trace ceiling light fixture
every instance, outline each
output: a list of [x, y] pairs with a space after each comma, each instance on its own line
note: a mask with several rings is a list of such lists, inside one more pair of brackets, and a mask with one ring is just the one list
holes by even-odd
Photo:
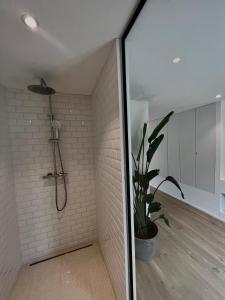
[[23, 14], [21, 18], [23, 22], [27, 27], [33, 31], [36, 31], [38, 29], [39, 25], [38, 21], [32, 16], [28, 14]]
[[221, 94], [217, 94], [215, 97], [217, 99], [219, 99], [223, 96]]
[[175, 64], [180, 63], [181, 59], [180, 57], [176, 57], [171, 61]]

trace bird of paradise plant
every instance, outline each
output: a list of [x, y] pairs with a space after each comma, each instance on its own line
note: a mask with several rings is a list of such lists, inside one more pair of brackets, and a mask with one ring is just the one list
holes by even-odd
[[[157, 169], [150, 170], [151, 162], [153, 157], [164, 138], [164, 134], [160, 134], [161, 130], [166, 126], [174, 112], [172, 111], [164, 117], [162, 121], [158, 124], [151, 134], [148, 139], [148, 146], [145, 150], [147, 126], [145, 122], [143, 126], [142, 137], [138, 153], [136, 157], [132, 154], [134, 165], [133, 180], [134, 202], [134, 217], [135, 237], [142, 239], [149, 239], [154, 237], [158, 232], [158, 228], [155, 222], [160, 219], [164, 220], [167, 226], [171, 226], [168, 219], [163, 213], [160, 214], [161, 209], [161, 205], [155, 198], [156, 194], [160, 187], [164, 182], [169, 181], [177, 187], [181, 193], [182, 198], [185, 198], [178, 181], [171, 176], [167, 176], [164, 180], [162, 180], [152, 193], [150, 190], [150, 184], [151, 180], [158, 176], [161, 170]], [[154, 215], [158, 212], [157, 216]]]

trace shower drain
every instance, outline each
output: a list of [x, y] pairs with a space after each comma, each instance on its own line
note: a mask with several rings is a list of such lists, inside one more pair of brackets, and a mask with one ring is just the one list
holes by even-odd
[[61, 253], [57, 255], [52, 256], [48, 258], [43, 259], [32, 263], [28, 266], [31, 266], [47, 261], [55, 258], [58, 257], [71, 253], [77, 251], [93, 246], [93, 244], [89, 244], [84, 246], [83, 246], [72, 250]]

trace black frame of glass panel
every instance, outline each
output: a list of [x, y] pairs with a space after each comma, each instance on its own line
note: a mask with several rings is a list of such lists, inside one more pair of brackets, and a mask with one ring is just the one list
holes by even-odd
[[133, 255], [132, 250], [132, 242], [131, 219], [131, 213], [130, 192], [130, 188], [129, 179], [131, 175], [129, 171], [129, 155], [128, 132], [128, 124], [127, 99], [126, 76], [126, 60], [125, 41], [135, 22], [143, 8], [145, 4], [148, 0], [140, 0], [129, 22], [122, 35], [121, 40], [121, 45], [122, 67], [122, 75], [123, 97], [123, 108], [124, 126], [124, 130], [125, 164], [126, 184], [127, 210], [128, 242], [129, 266], [129, 279], [130, 295], [130, 299], [134, 299], [133, 278], [132, 259]]

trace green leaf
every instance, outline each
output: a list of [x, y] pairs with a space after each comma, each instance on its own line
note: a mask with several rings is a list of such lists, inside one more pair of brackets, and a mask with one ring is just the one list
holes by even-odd
[[142, 176], [144, 176], [137, 171], [139, 170], [135, 170], [134, 173], [133, 178], [133, 182], [135, 183], [139, 182], [137, 183], [141, 184], [143, 180], [143, 178]]
[[133, 182], [135, 183], [139, 181], [139, 177], [140, 175], [137, 169], [136, 171], [135, 169], [133, 177]]
[[158, 219], [163, 219], [165, 223], [169, 228], [170, 226], [170, 224], [168, 218], [166, 218], [164, 214], [161, 214]]
[[147, 162], [150, 163], [155, 153], [158, 148], [164, 137], [164, 135], [162, 134], [154, 140], [149, 146], [149, 148], [147, 152]]
[[151, 204], [151, 203], [154, 199], [154, 194], [151, 193], [146, 195], [143, 197], [143, 199], [147, 204]]
[[143, 147], [146, 134], [147, 128], [147, 123], [144, 123], [143, 128], [143, 133], [141, 142], [138, 154], [136, 160], [139, 161], [140, 160], [141, 152]]
[[184, 195], [182, 190], [179, 184], [176, 180], [177, 179], [175, 179], [171, 176], [167, 176], [165, 179], [165, 181], [168, 181], [172, 183], [180, 190], [182, 198], [184, 199]]
[[133, 179], [133, 183], [139, 183], [140, 186], [144, 188], [144, 190], [147, 190], [149, 186], [149, 182], [154, 178], [159, 175], [159, 169], [154, 169], [145, 174], [140, 174], [136, 169], [134, 172]]
[[172, 111], [167, 115], [163, 118], [163, 119], [153, 131], [148, 140], [149, 144], [150, 143], [154, 140], [155, 140], [159, 133], [168, 122], [171, 116], [173, 115], [174, 111]]
[[159, 169], [155, 169], [150, 171], [145, 175], [146, 177], [146, 178], [148, 181], [149, 182], [154, 178], [159, 175], [159, 171], [161, 171]]
[[161, 208], [161, 204], [158, 202], [152, 202], [151, 204], [150, 202], [148, 209], [148, 213], [158, 212]]

